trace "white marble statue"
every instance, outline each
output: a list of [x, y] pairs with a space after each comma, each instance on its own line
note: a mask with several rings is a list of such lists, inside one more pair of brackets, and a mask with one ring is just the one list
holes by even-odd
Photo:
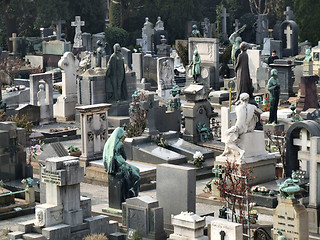
[[39, 91], [37, 92], [38, 106], [41, 106], [46, 105], [46, 92], [44, 90], [44, 86], [45, 85], [41, 84], [39, 86]]
[[254, 105], [248, 103], [249, 99], [249, 94], [243, 92], [240, 96], [240, 104], [235, 108], [237, 119], [236, 124], [230, 128], [225, 132], [226, 138], [225, 149], [221, 156], [225, 156], [232, 151], [237, 151], [240, 155], [240, 159], [242, 158], [245, 152], [244, 150], [240, 148], [237, 144], [242, 134], [253, 131], [255, 127], [258, 120], [256, 113], [260, 114], [263, 112]]

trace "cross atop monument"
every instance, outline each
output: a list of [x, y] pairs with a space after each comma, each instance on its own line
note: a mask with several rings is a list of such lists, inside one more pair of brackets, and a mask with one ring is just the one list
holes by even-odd
[[287, 27], [284, 31], [285, 36], [286, 34], [287, 49], [291, 49], [292, 47], [291, 41], [292, 39], [292, 33], [293, 33], [291, 28], [290, 25], [287, 25]]
[[222, 18], [222, 30], [223, 36], [227, 36], [227, 17], [231, 14], [227, 13], [225, 6], [224, 8], [223, 6], [222, 13], [220, 15]]
[[55, 25], [56, 25], [56, 30], [57, 40], [61, 40], [61, 34], [62, 28], [62, 24], [65, 24], [66, 22], [65, 20], [61, 20], [61, 19], [57, 21], [52, 21], [52, 24]]
[[286, 20], [294, 20], [294, 16], [293, 12], [288, 5], [286, 8], [286, 11], [284, 11], [284, 15], [286, 16]]
[[77, 27], [75, 28], [75, 32], [74, 43], [73, 47], [76, 48], [82, 48], [82, 37], [81, 26], [85, 26], [85, 22], [83, 21], [81, 21], [81, 17], [80, 16], [76, 16], [75, 18], [75, 22], [71, 22], [71, 26]]

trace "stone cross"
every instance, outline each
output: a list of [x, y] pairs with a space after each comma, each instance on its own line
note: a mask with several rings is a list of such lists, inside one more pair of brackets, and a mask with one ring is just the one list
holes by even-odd
[[65, 24], [66, 22], [65, 20], [61, 20], [61, 19], [57, 21], [52, 21], [52, 24], [56, 25], [56, 30], [57, 40], [61, 40], [61, 34], [62, 28], [62, 24]]
[[238, 31], [240, 25], [240, 21], [237, 19], [235, 19], [235, 23], [234, 21], [233, 26], [235, 27], [235, 31]]
[[12, 41], [12, 50], [13, 54], [17, 54], [18, 52], [18, 38], [16, 33], [12, 33], [12, 37], [9, 38], [10, 41]]
[[76, 16], [74, 22], [71, 22], [71, 26], [77, 27], [75, 29], [74, 45], [72, 46], [75, 48], [82, 48], [82, 37], [81, 26], [84, 26], [85, 24], [85, 22], [83, 21], [81, 21], [81, 17], [80, 16]]
[[310, 166], [309, 169], [309, 180], [310, 184], [309, 195], [309, 205], [315, 207], [320, 206], [320, 191], [318, 190], [320, 185], [320, 180], [319, 176], [320, 170], [320, 137], [316, 136], [312, 137], [311, 136], [310, 145], [310, 151], [306, 151], [308, 150], [306, 148], [302, 148], [298, 153], [298, 159], [304, 160], [305, 161], [309, 161]]
[[291, 43], [292, 33], [293, 33], [291, 28], [290, 25], [287, 25], [287, 27], [284, 31], [284, 32], [286, 35], [287, 49], [291, 49], [292, 48]]
[[224, 8], [223, 7], [222, 12], [220, 15], [222, 18], [222, 30], [223, 36], [227, 36], [227, 17], [231, 14], [227, 13], [226, 8]]
[[294, 16], [293, 12], [288, 5], [286, 8], [286, 12], [285, 10], [284, 15], [286, 16], [286, 20], [294, 20]]
[[146, 111], [147, 111], [146, 119], [147, 121], [146, 128], [145, 133], [146, 131], [149, 135], [153, 135], [157, 133], [159, 133], [158, 132], [155, 126], [155, 105], [159, 102], [155, 102], [154, 99], [154, 94], [146, 94], [146, 100], [144, 101], [142, 101], [142, 108]]

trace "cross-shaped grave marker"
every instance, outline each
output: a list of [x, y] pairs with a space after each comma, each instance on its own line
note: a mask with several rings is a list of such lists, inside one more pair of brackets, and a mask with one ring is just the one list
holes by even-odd
[[16, 33], [12, 33], [12, 37], [9, 38], [10, 41], [12, 41], [12, 50], [13, 54], [17, 54], [18, 52], [18, 39], [20, 38], [18, 38]]
[[77, 27], [75, 29], [74, 45], [72, 46], [75, 48], [80, 48], [84, 47], [82, 45], [82, 35], [81, 26], [85, 26], [85, 22], [83, 21], [81, 21], [81, 17], [80, 16], [76, 16], [74, 22], [71, 22], [71, 26]]
[[310, 151], [306, 150], [306, 149], [305, 145], [299, 152], [298, 150], [298, 159], [300, 159], [304, 161], [309, 161], [310, 166], [309, 171], [309, 181], [310, 185], [309, 190], [309, 205], [315, 207], [320, 206], [320, 191], [318, 190], [320, 185], [320, 180], [319, 176], [320, 170], [320, 137], [316, 136], [312, 137], [310, 141], [309, 140], [310, 147]]
[[61, 40], [61, 34], [62, 28], [62, 24], [65, 24], [66, 22], [65, 20], [61, 20], [61, 19], [57, 21], [52, 21], [52, 24], [56, 25], [56, 30], [57, 30], [56, 32], [57, 36], [57, 40]]
[[290, 25], [287, 25], [287, 27], [284, 31], [284, 34], [286, 34], [286, 37], [287, 49], [291, 49], [292, 47], [291, 43], [292, 33], [293, 33], [291, 28]]
[[286, 16], [286, 20], [294, 20], [294, 16], [293, 12], [288, 5], [286, 8], [286, 11], [284, 11], [284, 15]]
[[231, 14], [227, 13], [226, 8], [224, 8], [223, 7], [222, 12], [220, 15], [222, 18], [222, 30], [223, 36], [227, 36], [227, 17]]

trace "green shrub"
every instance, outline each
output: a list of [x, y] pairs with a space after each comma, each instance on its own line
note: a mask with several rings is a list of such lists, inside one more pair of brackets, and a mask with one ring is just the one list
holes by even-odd
[[110, 27], [121, 27], [121, 3], [113, 0], [114, 1], [110, 1], [109, 18], [110, 23]]
[[115, 27], [110, 27], [105, 30], [105, 40], [110, 46], [110, 48], [113, 48], [114, 44], [119, 43], [121, 47], [122, 46], [126, 46], [128, 39], [128, 32], [125, 30], [121, 28]]
[[27, 116], [26, 115], [22, 115], [22, 116], [20, 119], [17, 113], [16, 115], [7, 117], [7, 121], [17, 122], [17, 127], [24, 128], [25, 128], [27, 137], [32, 133], [32, 129], [34, 125], [33, 124], [32, 122], [27, 120]]
[[185, 46], [179, 42], [178, 43], [176, 50], [178, 55], [179, 56], [182, 63], [184, 67], [188, 66], [188, 46]]

